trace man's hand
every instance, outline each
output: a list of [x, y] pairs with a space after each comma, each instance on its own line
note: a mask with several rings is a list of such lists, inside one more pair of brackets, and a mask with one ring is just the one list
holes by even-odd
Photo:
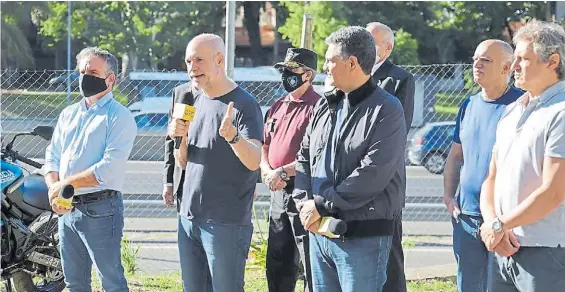
[[187, 163], [188, 148], [187, 143], [187, 137], [183, 136], [179, 149], [174, 148], [173, 155], [174, 156], [176, 165], [182, 169], [186, 169]]
[[178, 137], [183, 137], [187, 136], [189, 128], [190, 122], [181, 119], [173, 118], [169, 124], [167, 133], [171, 138]]
[[501, 256], [506, 257], [512, 256], [514, 254], [519, 250], [520, 244], [516, 238], [512, 230], [509, 230], [505, 231], [501, 241], [500, 242], [494, 249], [495, 252]]
[[174, 207], [174, 203], [173, 186], [164, 186], [162, 195], [164, 203], [168, 208], [172, 208]]
[[493, 251], [495, 247], [499, 244], [503, 237], [505, 233], [506, 232], [495, 232], [492, 228], [492, 222], [484, 222], [480, 228], [480, 232], [481, 238], [487, 248], [488, 251]]
[[312, 232], [317, 234], [321, 234], [318, 231], [319, 228], [321, 223], [322, 219], [320, 218], [309, 226], [310, 227], [306, 229], [307, 231]]
[[277, 191], [281, 190], [286, 187], [287, 183], [280, 177], [281, 173], [281, 169], [280, 168], [269, 171], [265, 174], [264, 178], [264, 182], [268, 187], [271, 191]]
[[62, 215], [70, 212], [72, 210], [58, 207], [55, 203], [56, 203], [56, 199], [58, 196], [64, 183], [60, 181], [56, 181], [58, 182], [53, 183], [49, 189], [49, 202], [51, 206], [53, 211], [57, 214]]
[[458, 223], [458, 217], [461, 213], [460, 209], [458, 205], [457, 200], [453, 197], [448, 195], [444, 195], [444, 199], [443, 200], [449, 212], [450, 216], [453, 216], [456, 220]]
[[237, 134], [237, 130], [233, 124], [232, 118], [233, 116], [233, 111], [234, 103], [230, 102], [228, 105], [226, 112], [221, 124], [219, 131], [219, 135], [225, 139], [227, 141], [232, 141], [235, 137]]
[[[316, 208], [314, 200], [309, 200], [303, 203], [299, 203], [299, 206], [297, 206], [300, 210], [300, 219], [303, 225], [306, 230], [314, 229], [314, 224], [318, 221], [320, 221], [321, 217]], [[320, 222], [317, 223], [318, 227]], [[316, 229], [317, 231], [317, 226]]]
[[60, 181], [54, 182], [51, 186], [48, 191], [49, 197], [49, 202], [52, 206], [54, 200], [59, 194], [63, 185], [64, 184]]

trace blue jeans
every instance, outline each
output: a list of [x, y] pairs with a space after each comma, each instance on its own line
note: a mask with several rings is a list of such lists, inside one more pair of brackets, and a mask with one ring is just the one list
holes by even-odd
[[475, 291], [487, 291], [487, 285], [489, 265], [489, 253], [480, 237], [480, 227], [483, 222], [482, 217], [459, 214], [459, 224], [452, 217], [453, 233], [453, 247], [454, 253], [457, 263], [457, 287], [459, 292]]
[[559, 246], [557, 247], [520, 247], [518, 251], [513, 255], [509, 257], [502, 257], [495, 253], [490, 274], [489, 291], [502, 292], [532, 292], [561, 291], [565, 291], [565, 248]]
[[379, 236], [360, 238], [348, 238], [343, 241], [340, 239], [332, 239], [312, 233], [310, 233], [310, 256], [312, 273], [313, 287], [313, 292], [381, 292], [386, 279], [387, 264], [391, 247], [392, 236]]
[[246, 225], [236, 226], [201, 222], [194, 219], [188, 219], [183, 216], [179, 216], [178, 236], [179, 254], [184, 292], [235, 292], [244, 291], [244, 273], [253, 231], [253, 225]]
[[94, 263], [104, 291], [111, 292], [120, 292], [129, 291], [121, 260], [121, 242], [124, 224], [123, 209], [124, 211], [122, 196], [120, 195], [90, 203], [77, 203], [73, 211], [64, 215], [59, 218], [59, 230], [60, 250], [62, 258], [62, 265], [66, 284], [69, 292], [78, 292], [91, 291], [91, 276], [92, 264]]

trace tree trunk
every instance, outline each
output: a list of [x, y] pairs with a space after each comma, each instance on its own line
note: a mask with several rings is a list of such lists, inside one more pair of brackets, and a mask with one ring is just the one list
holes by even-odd
[[244, 24], [246, 29], [248, 33], [251, 52], [251, 55], [253, 66], [261, 66], [265, 64], [264, 56], [262, 48], [261, 41], [259, 22], [260, 17], [259, 13], [260, 7], [265, 4], [263, 1], [243, 1], [244, 13]]

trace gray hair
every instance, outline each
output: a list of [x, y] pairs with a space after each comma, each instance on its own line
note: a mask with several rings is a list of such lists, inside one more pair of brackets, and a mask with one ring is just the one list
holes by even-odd
[[552, 54], [558, 54], [560, 57], [560, 61], [556, 69], [556, 72], [560, 80], [565, 80], [565, 31], [563, 27], [558, 24], [545, 22], [536, 20], [529, 22], [518, 30], [513, 39], [514, 45], [519, 41], [525, 40], [533, 42], [533, 47], [534, 51], [543, 62], [547, 62], [549, 58]]
[[360, 26], [347, 26], [339, 29], [328, 36], [325, 40], [326, 44], [336, 46], [340, 52], [341, 57], [346, 59], [352, 56], [356, 57], [362, 70], [365, 74], [369, 75], [376, 59], [376, 48], [374, 40], [369, 32]]
[[118, 61], [116, 57], [112, 54], [106, 50], [102, 49], [98, 47], [87, 47], [82, 50], [76, 57], [77, 67], [80, 66], [80, 62], [85, 58], [94, 57], [99, 57], [103, 59], [105, 63], [106, 71], [108, 75], [111, 73], [117, 74], [118, 70]]
[[304, 66], [303, 68], [304, 72], [311, 72], [312, 74], [310, 80], [310, 82], [313, 82], [317, 73], [316, 70], [311, 68], [307, 66]]
[[369, 22], [366, 27], [368, 28], [372, 26], [373, 26], [385, 32], [385, 38], [386, 42], [390, 43], [393, 48], [394, 48], [395, 43], [394, 32], [390, 27], [380, 22]]

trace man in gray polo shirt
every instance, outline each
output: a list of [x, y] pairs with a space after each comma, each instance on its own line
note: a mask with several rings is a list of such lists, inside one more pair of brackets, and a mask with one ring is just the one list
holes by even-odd
[[[565, 31], [560, 25], [536, 21], [528, 23], [518, 31], [513, 40], [516, 46], [513, 67], [515, 71], [515, 85], [527, 92], [514, 103], [508, 106], [498, 125], [489, 174], [482, 187], [481, 208], [485, 223], [481, 227], [481, 236], [487, 248], [496, 251], [490, 276], [489, 291], [503, 292], [510, 291], [563, 291], [565, 287], [565, 185], [565, 80]], [[507, 230], [512, 230], [518, 241], [513, 243], [502, 239]], [[519, 249], [509, 257], [504, 250]]]

